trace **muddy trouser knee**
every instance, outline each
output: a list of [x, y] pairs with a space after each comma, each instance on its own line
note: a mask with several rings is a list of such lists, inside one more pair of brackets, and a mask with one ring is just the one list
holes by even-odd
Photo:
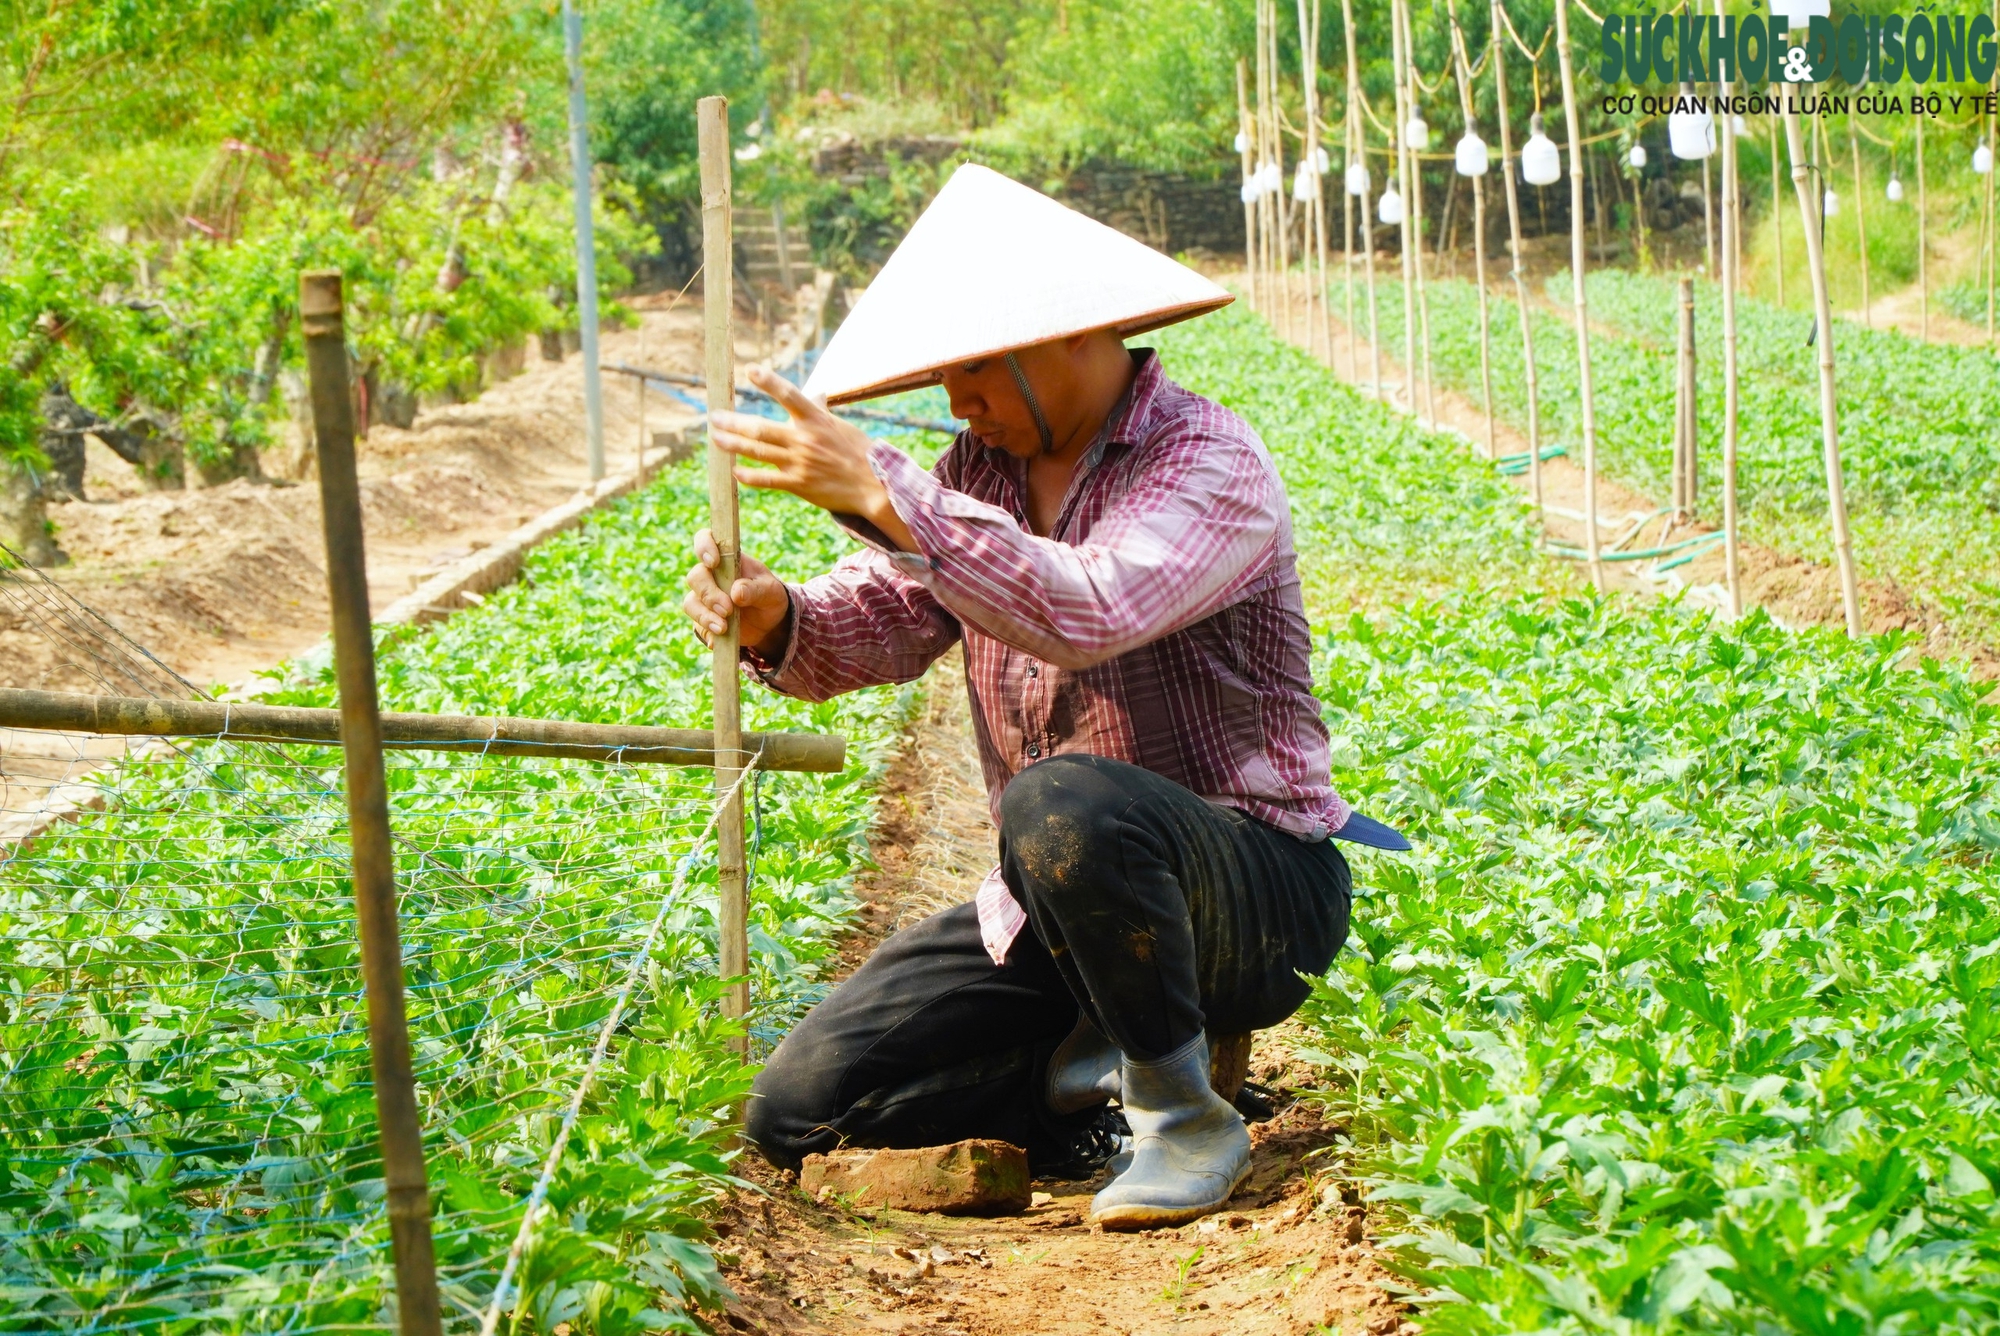
[[1001, 799], [1002, 873], [1055, 964], [1096, 1024], [1130, 1058], [1147, 1061], [1172, 1053], [1204, 1029], [1216, 1036], [1266, 1028], [1288, 1017], [1310, 993], [1306, 977], [1322, 975], [1347, 936], [1350, 890], [1348, 865], [1334, 842], [1299, 839], [1232, 808], [1213, 804], [1155, 773], [1117, 760], [1066, 754], [1042, 762], [1018, 774]]
[[1000, 967], [986, 954], [973, 905], [962, 904], [897, 932], [788, 1035], [757, 1078], [746, 1111], [746, 1138], [776, 1164], [794, 1168], [805, 1154], [853, 1146], [922, 1146], [987, 1136], [1025, 1146], [1036, 1163], [1058, 1163], [1091, 1112], [1058, 1119], [1041, 1099], [1048, 1057], [1074, 1026], [1081, 998], [1097, 1024], [1130, 1055], [1143, 1059], [1171, 1052], [1204, 1027], [1217, 1034], [1263, 1028], [1291, 1014], [1310, 991], [1299, 973], [1321, 974], [1345, 937], [1348, 909], [1347, 865], [1331, 843], [1300, 841], [1133, 765], [1065, 755], [1024, 770], [1002, 796], [1002, 872], [1030, 919]]

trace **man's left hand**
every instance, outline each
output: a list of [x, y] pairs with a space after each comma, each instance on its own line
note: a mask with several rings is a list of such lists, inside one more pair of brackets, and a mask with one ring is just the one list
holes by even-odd
[[782, 377], [760, 368], [750, 371], [750, 381], [784, 407], [791, 421], [779, 422], [751, 415], [723, 411], [711, 415], [711, 438], [718, 447], [763, 468], [739, 463], [732, 472], [744, 486], [783, 490], [832, 513], [865, 518], [903, 550], [914, 550], [914, 540], [892, 507], [888, 492], [868, 462], [872, 440], [856, 426], [839, 418]]

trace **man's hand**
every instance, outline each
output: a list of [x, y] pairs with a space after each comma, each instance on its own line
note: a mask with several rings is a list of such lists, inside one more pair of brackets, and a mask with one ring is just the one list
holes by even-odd
[[831, 513], [857, 516], [870, 522], [903, 551], [915, 550], [914, 538], [891, 505], [888, 492], [869, 464], [870, 438], [780, 377], [761, 368], [750, 371], [750, 380], [786, 409], [791, 421], [782, 423], [755, 416], [726, 412], [711, 414], [710, 429], [714, 445], [764, 467], [735, 466], [734, 475], [742, 485], [787, 491]]
[[689, 592], [682, 607], [707, 644], [724, 631], [731, 611], [739, 613], [740, 643], [773, 662], [782, 657], [790, 636], [790, 599], [784, 585], [763, 564], [745, 554], [738, 557], [738, 577], [726, 593], [717, 583], [716, 571], [720, 563], [719, 548], [710, 530], [703, 529], [694, 537], [698, 562], [685, 579]]

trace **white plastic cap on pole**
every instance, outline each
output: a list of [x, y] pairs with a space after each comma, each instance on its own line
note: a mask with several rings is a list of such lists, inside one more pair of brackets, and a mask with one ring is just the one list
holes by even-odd
[[1531, 119], [1531, 137], [1523, 147], [1521, 160], [1523, 179], [1529, 184], [1539, 186], [1549, 185], [1559, 181], [1561, 174], [1560, 157], [1556, 146], [1544, 132], [1542, 116], [1537, 112]]
[[1901, 202], [1904, 197], [1904, 188], [1898, 177], [1892, 175], [1886, 187], [1886, 195], [1888, 200], [1892, 202]]
[[1456, 172], [1461, 176], [1472, 177], [1483, 177], [1489, 169], [1490, 157], [1488, 147], [1480, 137], [1468, 131], [1457, 143], [1454, 156]]
[[1423, 151], [1428, 149], [1430, 141], [1430, 128], [1420, 114], [1413, 113], [1405, 126], [1404, 137], [1404, 146], [1413, 151]]
[[1292, 198], [1299, 202], [1309, 202], [1317, 196], [1317, 176], [1307, 162], [1301, 161], [1298, 165], [1294, 175], [1292, 186]]
[[1824, 191], [1823, 202], [1823, 216], [1828, 218], [1836, 216], [1839, 210], [1837, 194], [1830, 188]]
[[1258, 174], [1260, 191], [1264, 194], [1272, 194], [1282, 189], [1283, 181], [1281, 170], [1275, 161], [1265, 161], [1259, 169]]
[[1348, 194], [1358, 198], [1365, 198], [1371, 190], [1370, 173], [1363, 162], [1357, 161], [1348, 165], [1345, 174], [1345, 185]]
[[1261, 197], [1257, 176], [1254, 174], [1243, 179], [1239, 194], [1242, 202], [1246, 204], [1251, 204]]
[[1238, 131], [1234, 138], [1232, 150], [1240, 154], [1248, 151], [1250, 146], [1248, 135], [1244, 132]]
[[1628, 155], [1628, 162], [1632, 168], [1642, 170], [1647, 166], [1649, 160], [1647, 151], [1644, 145], [1634, 144]]
[[1712, 156], [1716, 150], [1716, 136], [1713, 116], [1705, 111], [1675, 111], [1668, 116], [1669, 147], [1674, 156], [1683, 160], [1698, 161]]
[[1972, 158], [1972, 169], [1976, 174], [1983, 175], [1991, 174], [1993, 170], [1993, 150], [1983, 139], [1975, 148]]
[[827, 403], [840, 404], [936, 383], [946, 367], [1089, 331], [1110, 329], [1125, 337], [1207, 313], [1232, 302], [1233, 296], [1208, 278], [1139, 242], [985, 166], [961, 165], [907, 233], [826, 347], [804, 389]]
[[1329, 155], [1324, 145], [1315, 145], [1315, 161], [1318, 174], [1323, 176], [1330, 173], [1331, 164]]
[[1378, 218], [1381, 223], [1391, 226], [1396, 226], [1402, 223], [1405, 215], [1404, 204], [1393, 177], [1378, 201]]

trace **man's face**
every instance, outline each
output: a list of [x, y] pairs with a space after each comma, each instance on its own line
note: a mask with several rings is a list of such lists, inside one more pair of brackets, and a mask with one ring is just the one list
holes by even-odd
[[[948, 394], [953, 416], [964, 419], [981, 443], [1022, 459], [1031, 459], [1042, 453], [1042, 442], [1032, 414], [1002, 356], [997, 355], [947, 368], [942, 374], [942, 383]], [[1014, 355], [1044, 409], [1053, 421], [1058, 415], [1067, 360], [1067, 340], [1018, 349]]]

